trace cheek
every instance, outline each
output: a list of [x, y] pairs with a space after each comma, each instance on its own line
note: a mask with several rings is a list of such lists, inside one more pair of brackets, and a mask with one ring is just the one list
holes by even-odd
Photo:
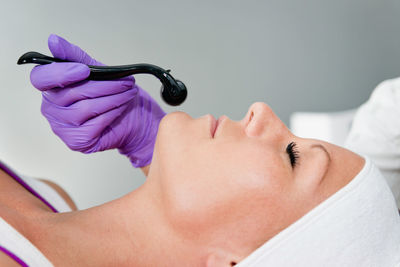
[[[205, 143], [200, 146], [194, 146], [186, 150], [180, 158], [179, 164], [174, 160], [168, 161], [164, 160], [160, 167], [162, 173], [161, 190], [167, 216], [173, 225], [178, 228], [187, 229], [205, 230], [211, 227], [223, 226], [229, 222], [233, 223], [242, 220], [251, 220], [258, 216], [265, 219], [266, 209], [272, 214], [282, 210], [283, 201], [279, 199], [286, 194], [287, 187], [285, 175], [282, 171], [282, 162], [277, 158], [255, 147], [228, 146], [230, 147], [217, 146], [213, 143]], [[246, 214], [246, 218], [242, 217]]]
[[241, 187], [250, 190], [263, 189], [269, 192], [278, 192], [284, 190], [288, 185], [291, 180], [291, 173], [286, 164], [284, 156], [274, 148], [265, 144], [255, 143], [254, 144], [250, 142], [244, 147], [238, 149], [237, 153], [227, 153], [226, 157], [229, 159], [230, 168], [236, 173], [240, 173], [241, 175], [236, 182]]
[[163, 197], [163, 202], [169, 218], [172, 220], [174, 225], [185, 228], [189, 225], [202, 225], [208, 222], [215, 212], [216, 206], [221, 205], [226, 205], [225, 200], [230, 197], [229, 182], [229, 178], [232, 174], [229, 169], [225, 169], [219, 158], [210, 153], [210, 144], [204, 143], [199, 150], [197, 146], [193, 146], [187, 149], [183, 148], [175, 149], [176, 154], [174, 159], [169, 158], [161, 160], [159, 168], [161, 173], [160, 177], [161, 193]]
[[233, 136], [221, 141], [206, 139], [190, 125], [190, 120], [186, 120], [185, 114], [176, 113], [165, 117], [160, 125], [159, 132], [156, 143], [153, 161], [150, 171], [149, 178], [155, 181], [160, 189], [160, 197], [167, 220], [179, 231], [183, 229], [190, 235], [195, 236], [199, 231], [204, 232], [217, 228], [224, 229], [229, 225], [244, 225], [257, 223], [267, 228], [277, 228], [274, 223], [280, 223], [289, 212], [286, 195], [290, 195], [289, 174], [282, 158], [278, 152], [254, 139], [245, 141], [241, 140], [239, 136]]

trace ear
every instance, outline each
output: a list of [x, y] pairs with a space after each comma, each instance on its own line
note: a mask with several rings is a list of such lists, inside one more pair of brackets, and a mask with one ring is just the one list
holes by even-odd
[[212, 251], [214, 252], [209, 253], [206, 258], [206, 262], [205, 266], [208, 267], [230, 267], [234, 266], [238, 263], [240, 259], [235, 255], [230, 254], [225, 251]]

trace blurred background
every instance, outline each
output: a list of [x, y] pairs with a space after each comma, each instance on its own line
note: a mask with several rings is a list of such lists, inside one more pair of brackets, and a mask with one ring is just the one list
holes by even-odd
[[52, 180], [64, 187], [81, 209], [91, 207], [119, 197], [140, 186], [145, 179], [141, 172], [131, 166], [129, 160], [114, 150], [87, 155], [71, 151], [52, 132], [46, 120], [40, 113], [41, 95], [30, 83], [29, 74], [33, 65], [16, 66], [19, 55], [30, 50], [48, 54], [47, 38], [50, 33], [55, 33], [80, 46], [96, 59], [111, 65], [147, 62], [172, 70], [172, 75], [187, 84], [189, 94], [185, 103], [177, 108], [164, 105], [159, 95], [160, 82], [152, 76], [140, 75], [135, 77], [138, 83], [160, 102], [166, 112], [183, 111], [195, 117], [210, 113], [217, 117], [224, 113], [235, 120], [241, 119], [253, 102], [260, 101], [268, 103], [285, 123], [289, 124], [290, 115], [296, 111], [317, 111], [328, 112], [352, 109], [364, 102], [377, 84], [386, 79], [400, 76], [400, 2], [396, 0], [329, 0], [206, 1], [108, 1], [104, 0], [88, 1], [21, 0], [17, 1], [3, 1], [0, 10], [1, 54], [0, 71], [0, 159], [23, 174]]

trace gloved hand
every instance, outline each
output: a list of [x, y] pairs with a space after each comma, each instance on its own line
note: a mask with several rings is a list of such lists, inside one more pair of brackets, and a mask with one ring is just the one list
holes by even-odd
[[95, 60], [77, 46], [56, 35], [50, 35], [48, 39], [48, 46], [54, 57], [71, 61], [71, 63], [54, 63], [47, 65], [36, 66], [31, 72], [31, 81], [34, 87], [42, 91], [42, 101], [41, 110], [43, 115], [47, 118], [53, 131], [73, 150], [88, 153], [118, 148], [119, 152], [127, 156], [135, 167], [142, 167], [148, 165], [151, 161], [159, 123], [165, 113], [150, 95], [138, 86], [132, 76], [116, 80], [104, 81], [91, 81], [85, 80], [89, 75], [90, 71], [87, 65], [103, 65]]

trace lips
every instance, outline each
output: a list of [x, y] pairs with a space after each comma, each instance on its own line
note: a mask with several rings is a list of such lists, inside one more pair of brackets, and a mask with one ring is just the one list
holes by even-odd
[[216, 120], [212, 115], [211, 118], [211, 128], [210, 126], [211, 137], [214, 138], [218, 130], [224, 121], [225, 120], [227, 119], [227, 116], [223, 115], [222, 116], [217, 119], [219, 120]]
[[210, 129], [211, 137], [214, 138], [215, 133], [218, 127], [218, 122], [212, 115], [211, 118], [211, 124]]

